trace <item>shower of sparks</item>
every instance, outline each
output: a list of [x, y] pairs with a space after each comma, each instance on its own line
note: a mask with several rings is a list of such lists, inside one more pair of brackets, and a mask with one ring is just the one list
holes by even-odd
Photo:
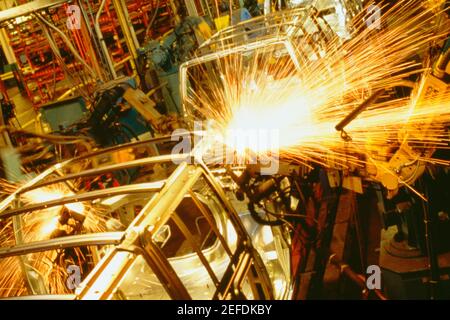
[[[213, 120], [209, 130], [210, 135], [220, 136], [223, 143], [240, 152], [247, 150], [258, 153], [269, 151], [279, 152], [281, 158], [292, 160], [307, 164], [313, 162], [326, 166], [334, 165], [340, 168], [367, 163], [372, 157], [388, 159], [403, 142], [414, 146], [424, 156], [419, 160], [447, 164], [444, 160], [434, 159], [425, 151], [448, 147], [448, 137], [446, 126], [450, 121], [450, 95], [418, 99], [423, 87], [424, 79], [415, 89], [409, 98], [396, 98], [392, 88], [406, 83], [404, 79], [411, 76], [422, 76], [423, 80], [430, 72], [430, 65], [410, 59], [420, 52], [427, 52], [431, 44], [442, 39], [445, 34], [434, 26], [436, 5], [422, 6], [423, 2], [415, 0], [402, 0], [381, 16], [381, 29], [367, 28], [363, 14], [354, 18], [352, 39], [343, 43], [336, 35], [331, 34], [331, 40], [321, 42], [308, 36], [292, 36], [291, 39], [299, 55], [300, 71], [296, 69], [288, 55], [275, 57], [280, 47], [257, 49], [247, 54], [231, 54], [216, 61], [214, 65], [196, 67], [188, 71], [192, 88], [188, 95], [187, 107], [195, 110], [193, 115]], [[352, 141], [344, 141], [334, 126], [373, 93], [380, 89], [386, 89], [386, 93], [345, 128]], [[278, 135], [277, 150], [271, 150], [268, 144], [257, 145], [235, 137], [240, 130], [245, 132], [253, 130], [276, 131]], [[304, 25], [303, 30], [309, 30], [312, 26]]]
[[[69, 264], [81, 264], [85, 259], [84, 253], [76, 247], [74, 251], [78, 261], [71, 259], [63, 259], [60, 250], [33, 253], [26, 256], [29, 264], [41, 280], [49, 294], [62, 294], [72, 292], [66, 285], [68, 274], [66, 269]], [[64, 206], [55, 206], [27, 213], [22, 215], [22, 234], [24, 243], [50, 239], [55, 230], [67, 228], [67, 226], [62, 226], [59, 221], [61, 211]], [[0, 260], [0, 297], [17, 296], [30, 294], [26, 282], [19, 257], [11, 257]], [[63, 205], [70, 210], [85, 215], [82, 233], [88, 233], [101, 232], [105, 231], [105, 220], [98, 210], [87, 203], [77, 202]], [[60, 199], [73, 194], [68, 187], [62, 184], [58, 184], [29, 191], [20, 196], [24, 205]], [[16, 244], [12, 219], [0, 220], [0, 247], [7, 247]], [[15, 191], [18, 186], [12, 183], [1, 180], [0, 184], [3, 192], [9, 194]]]

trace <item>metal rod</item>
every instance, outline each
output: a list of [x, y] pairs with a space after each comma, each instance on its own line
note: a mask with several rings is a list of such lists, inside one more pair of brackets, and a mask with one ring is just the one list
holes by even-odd
[[86, 246], [114, 244], [119, 244], [124, 236], [124, 232], [103, 232], [101, 233], [87, 234], [63, 237], [64, 238], [58, 238], [27, 243], [20, 242], [20, 244], [10, 247], [0, 249], [0, 259], [13, 256], [20, 256], [32, 253], [47, 251], [52, 250]]
[[374, 103], [379, 96], [384, 93], [385, 89], [382, 89], [378, 90], [374, 93], [366, 100], [356, 108], [335, 126], [336, 131], [343, 131], [343, 129], [361, 113], [369, 106]]
[[[337, 258], [335, 254], [331, 254], [329, 261], [340, 269], [342, 274], [346, 276], [356, 284], [364, 291], [369, 289], [366, 286], [366, 277], [353, 271], [351, 267], [347, 264], [341, 261]], [[379, 290], [375, 289], [373, 290], [376, 296], [381, 300], [387, 300], [386, 296]]]

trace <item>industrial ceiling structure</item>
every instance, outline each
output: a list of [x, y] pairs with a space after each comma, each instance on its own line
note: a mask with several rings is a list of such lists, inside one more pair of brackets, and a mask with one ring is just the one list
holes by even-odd
[[367, 299], [371, 300], [450, 299], [450, 1], [441, 0], [245, 0], [241, 1], [179, 0], [0, 0], [0, 299], [111, 300], [270, 300]]

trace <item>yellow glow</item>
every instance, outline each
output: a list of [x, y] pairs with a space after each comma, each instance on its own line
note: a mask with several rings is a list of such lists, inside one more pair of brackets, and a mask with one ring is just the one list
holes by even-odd
[[[425, 70], [411, 71], [417, 65], [407, 58], [415, 55], [418, 49], [445, 34], [437, 35], [430, 25], [434, 16], [433, 8], [424, 8], [419, 14], [416, 8], [424, 4], [418, 1], [400, 1], [380, 18], [391, 21], [389, 27], [375, 32], [366, 28], [364, 20], [358, 20], [353, 23], [360, 33], [356, 34], [347, 42], [342, 44], [336, 35], [324, 49], [325, 55], [313, 59], [308, 56], [300, 58], [301, 70], [296, 70], [288, 55], [275, 59], [274, 52], [278, 52], [279, 48], [264, 48], [245, 55], [236, 53], [216, 61], [218, 73], [201, 72], [209, 88], [197, 87], [188, 100], [189, 104], [206, 118], [214, 120], [208, 130], [210, 135], [222, 137], [222, 142], [240, 154], [246, 154], [248, 150], [259, 154], [277, 149], [281, 158], [307, 164], [313, 162], [326, 166], [348, 167], [352, 165], [361, 165], [373, 157], [391, 158], [391, 148], [405, 141], [409, 143], [421, 142], [421, 148], [432, 150], [447, 146], [448, 137], [445, 133], [445, 124], [450, 121], [450, 94], [438, 99], [418, 101], [415, 96], [399, 99], [387, 94], [364, 111], [344, 129], [353, 139], [345, 142], [334, 127], [374, 92], [379, 89], [390, 89], [408, 76]], [[277, 132], [277, 145], [245, 138], [245, 133], [252, 132]], [[294, 47], [300, 51], [309, 46], [307, 38], [292, 39]], [[428, 130], [422, 130], [424, 125], [432, 123]], [[425, 161], [443, 161], [423, 157]], [[365, 156], [362, 160], [357, 154]]]
[[277, 252], [274, 250], [270, 251], [265, 252], [266, 258], [269, 260], [277, 260], [278, 258]]
[[[66, 286], [67, 273], [65, 264], [61, 259], [57, 259], [57, 251], [47, 251], [35, 253], [28, 255], [30, 265], [41, 276], [45, 286], [49, 289], [49, 293], [54, 294], [72, 293]], [[48, 239], [55, 229], [62, 228], [59, 221], [62, 206], [44, 208], [28, 213], [22, 214], [22, 232], [24, 243], [28, 243]], [[20, 260], [15, 258], [8, 258], [6, 259], [0, 259], [0, 269], [3, 273], [0, 272], [0, 297], [16, 296], [26, 294], [27, 290], [26, 284], [23, 280], [22, 268], [20, 266]], [[33, 190], [22, 194], [21, 199], [25, 205], [41, 203], [45, 201], [57, 200], [74, 194], [66, 185], [58, 184]], [[101, 232], [105, 230], [104, 219], [99, 213], [98, 209], [92, 207], [87, 203], [71, 203], [64, 206], [75, 212], [83, 214], [86, 218], [83, 223], [83, 232]], [[16, 244], [14, 229], [10, 220], [1, 230], [2, 236], [2, 240], [1, 247], [7, 247]], [[7, 190], [12, 194], [19, 186], [4, 181], [0, 181], [0, 189], [4, 191]]]
[[[34, 203], [50, 201], [61, 199], [61, 198], [73, 195], [73, 192], [66, 190], [54, 188], [44, 188], [46, 187], [32, 190], [24, 194], [25, 197], [29, 202]], [[78, 202], [70, 203], [63, 205], [67, 208], [78, 213], [82, 213], [85, 209], [83, 204]], [[61, 207], [57, 207], [58, 211]]]
[[[300, 83], [298, 78], [292, 77], [278, 82], [269, 82], [261, 84], [260, 90], [250, 90], [241, 92], [240, 99], [236, 104], [231, 106], [233, 111], [233, 115], [227, 125], [225, 134], [224, 143], [233, 148], [242, 155], [248, 147], [255, 152], [264, 152], [269, 151], [273, 147], [284, 147], [292, 145], [308, 137], [312, 137], [317, 134], [316, 121], [313, 116], [313, 105], [306, 95], [299, 95], [298, 90]], [[271, 134], [279, 133], [280, 138], [275, 145], [259, 140], [259, 134], [264, 134], [269, 138]], [[250, 145], [245, 135], [257, 134], [257, 144]], [[275, 106], [273, 97], [277, 97], [277, 102]], [[293, 126], [298, 130], [292, 131]]]

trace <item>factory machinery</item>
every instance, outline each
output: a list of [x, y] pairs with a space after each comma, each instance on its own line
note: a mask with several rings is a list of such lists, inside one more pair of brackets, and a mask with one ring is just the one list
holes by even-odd
[[[346, 166], [330, 157], [323, 164], [316, 161], [296, 161], [292, 157], [279, 155], [276, 173], [264, 174], [267, 165], [252, 151], [248, 151], [254, 161], [221, 161], [214, 152], [227, 145], [225, 140], [211, 139], [207, 133], [217, 124], [203, 112], [208, 106], [208, 94], [214, 101], [225, 97], [213, 93], [224, 90], [222, 69], [225, 61], [229, 72], [251, 69], [245, 63], [266, 61], [267, 76], [274, 80], [274, 95], [291, 75], [306, 74], [305, 68], [318, 61], [326, 61], [328, 55], [357, 34], [358, 26], [350, 23], [364, 12], [364, 3], [357, 1], [305, 1], [256, 4], [252, 2], [234, 9], [241, 15], [229, 13], [230, 27], [219, 28], [219, 18], [225, 16], [223, 8], [214, 13], [212, 4], [206, 1], [167, 4], [165, 8], [173, 17], [173, 31], [145, 31], [141, 46], [124, 20], [142, 19], [142, 26], [151, 29], [152, 23], [128, 1], [101, 1], [96, 4], [97, 23], [106, 4], [108, 20], [117, 16], [118, 24], [96, 24], [84, 16], [85, 28], [97, 28], [98, 62], [75, 58], [69, 67], [88, 73], [98, 65], [103, 70], [93, 82], [85, 81], [71, 91], [58, 101], [51, 101], [51, 90], [38, 91], [40, 133], [14, 127], [12, 114], [1, 128], [7, 146], [1, 149], [3, 188], [0, 206], [0, 296], [4, 298], [45, 299], [231, 299], [450, 299], [450, 241], [448, 153], [448, 131], [441, 150], [422, 148], [420, 136], [409, 140], [399, 135], [390, 146], [390, 152], [372, 156], [370, 163], [352, 150], [350, 155], [359, 165]], [[446, 36], [436, 37], [431, 51], [423, 50], [415, 59], [428, 62], [432, 70], [376, 90], [368, 87], [358, 93], [360, 102], [332, 128], [346, 144], [353, 141], [351, 123], [378, 101], [393, 101], [411, 96], [420, 101], [445, 102], [450, 91], [450, 45], [448, 11], [443, 3], [433, 23]], [[33, 1], [0, 16], [2, 22], [28, 14], [46, 32], [50, 50], [57, 56], [59, 43], [48, 33], [56, 27], [41, 10], [53, 7], [45, 1]], [[117, 48], [110, 57], [101, 33], [116, 32], [124, 35], [127, 49], [122, 52], [118, 38], [108, 44]], [[373, 287], [367, 281], [372, 266], [381, 269], [381, 285]], [[435, 130], [431, 116], [421, 125], [422, 134]], [[277, 61], [283, 61], [284, 68], [273, 71]], [[247, 13], [259, 16], [243, 21]], [[36, 95], [27, 83], [27, 95]], [[35, 81], [33, 72], [24, 82]], [[180, 143], [187, 143], [191, 148], [180, 148]], [[432, 156], [441, 161], [423, 161]], [[299, 39], [306, 39], [299, 48]]]

